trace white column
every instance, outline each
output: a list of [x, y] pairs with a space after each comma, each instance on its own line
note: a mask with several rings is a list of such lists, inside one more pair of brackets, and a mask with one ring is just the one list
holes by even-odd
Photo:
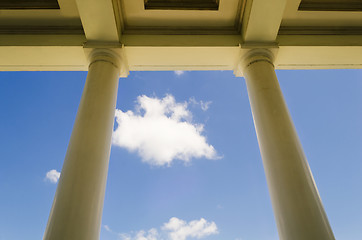
[[329, 240], [334, 239], [333, 233], [330, 226], [311, 172], [281, 91], [275, 72], [271, 53], [266, 50], [255, 50], [251, 51], [241, 64], [242, 71], [246, 81], [253, 117], [265, 172], [280, 239], [287, 240]]
[[121, 60], [115, 52], [105, 49], [96, 49], [91, 52], [90, 60], [89, 71], [70, 140], [65, 158], [64, 163], [44, 237], [47, 240], [95, 240], [99, 239], [100, 230], [108, 167], [111, 144], [111, 138], [113, 127]]

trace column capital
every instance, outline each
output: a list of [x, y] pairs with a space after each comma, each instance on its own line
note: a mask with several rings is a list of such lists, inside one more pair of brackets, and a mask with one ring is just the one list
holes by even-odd
[[129, 73], [128, 66], [124, 52], [124, 47], [122, 46], [95, 46], [88, 44], [87, 43], [84, 47], [84, 51], [86, 55], [88, 62], [89, 66], [95, 62], [99, 61], [103, 61], [111, 63], [113, 65], [119, 69], [119, 73], [120, 77], [127, 77]]
[[240, 77], [242, 77], [244, 72], [247, 67], [256, 62], [264, 61], [269, 63], [274, 66], [273, 61], [274, 63], [274, 54], [269, 49], [263, 48], [254, 48], [242, 54], [241, 55], [234, 71], [235, 76]]

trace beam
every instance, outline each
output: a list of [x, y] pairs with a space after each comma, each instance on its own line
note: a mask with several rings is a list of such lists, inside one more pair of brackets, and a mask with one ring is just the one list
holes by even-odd
[[232, 47], [125, 47], [125, 50], [130, 71], [156, 71], [179, 70], [231, 70], [234, 68], [234, 64], [238, 56], [239, 47], [236, 46]]
[[[241, 35], [214, 35], [210, 36], [198, 35], [180, 35], [176, 36], [166, 35], [123, 35], [122, 40], [130, 71], [163, 70], [234, 70], [237, 64], [240, 51], [245, 54], [247, 45], [239, 46]], [[87, 40], [83, 35], [19, 35], [9, 34], [0, 36], [0, 56], [8, 56], [0, 59], [0, 71], [86, 71], [88, 67], [82, 44]], [[277, 39], [279, 45], [278, 54], [274, 62], [276, 69], [339, 69], [348, 68], [355, 69], [362, 68], [362, 35], [279, 35]]]
[[277, 69], [358, 69], [362, 68], [362, 46], [283, 46], [279, 47], [278, 54], [275, 61], [275, 65]]
[[264, 42], [262, 43], [274, 42], [277, 36], [278, 32], [282, 19], [284, 11], [286, 4], [287, 0], [248, 0], [246, 4], [245, 12], [243, 17], [242, 24], [241, 32], [244, 42]]
[[0, 46], [0, 56], [7, 56], [0, 58], [0, 71], [87, 71], [88, 69], [86, 57], [82, 46], [35, 46]]
[[76, 0], [77, 5], [83, 27], [86, 37], [88, 41], [111, 42], [119, 42], [120, 38], [121, 31], [121, 27], [118, 20], [120, 15], [119, 6], [114, 6], [113, 1], [111, 0]]

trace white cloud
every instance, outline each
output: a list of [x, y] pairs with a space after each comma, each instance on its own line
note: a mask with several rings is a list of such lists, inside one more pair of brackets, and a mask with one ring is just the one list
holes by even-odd
[[113, 144], [127, 149], [132, 152], [137, 152], [141, 157], [143, 161], [152, 165], [161, 166], [165, 165], [170, 166], [173, 161], [177, 159], [186, 163], [190, 162], [192, 158], [199, 158], [204, 157], [208, 159], [218, 159], [217, 154], [213, 146], [208, 144], [206, 138], [202, 134], [204, 125], [192, 123], [192, 114], [187, 108], [187, 103], [177, 103], [172, 95], [168, 95], [162, 99], [148, 97], [144, 95], [138, 97], [135, 112], [131, 111], [123, 112], [117, 109], [115, 114], [118, 125], [113, 134]]
[[60, 176], [60, 172], [58, 172], [58, 171], [54, 169], [49, 171], [46, 174], [46, 175], [45, 179], [51, 182], [52, 183], [57, 183], [58, 179], [59, 180]]
[[178, 76], [182, 75], [183, 73], [184, 75], [184, 71], [180, 70], [177, 70], [173, 72]]
[[147, 231], [141, 230], [132, 235], [128, 234], [122, 233], [118, 235], [121, 240], [185, 240], [194, 238], [200, 239], [210, 235], [218, 234], [218, 230], [216, 224], [213, 222], [209, 222], [202, 218], [199, 220], [194, 220], [189, 222], [173, 217], [166, 223], [161, 227], [161, 232], [154, 228]]
[[203, 217], [199, 220], [195, 220], [188, 222], [188, 223], [182, 220], [175, 217], [174, 217], [169, 220], [169, 222], [164, 224], [163, 228], [165, 231], [169, 231], [168, 235], [170, 240], [184, 240], [190, 237], [193, 238], [197, 238], [199, 239], [210, 235], [217, 234], [218, 230], [216, 224], [213, 222], [207, 222]]

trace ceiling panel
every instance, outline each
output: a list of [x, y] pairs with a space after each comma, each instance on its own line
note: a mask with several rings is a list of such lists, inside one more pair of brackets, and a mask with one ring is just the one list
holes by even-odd
[[[131, 29], [140, 28], [144, 29], [149, 28], [163, 28], [174, 29], [178, 28], [185, 29], [201, 28], [205, 29], [216, 28], [235, 28], [239, 23], [243, 1], [244, 0], [220, 0], [220, 2], [213, 0], [208, 0], [204, 1], [204, 4], [214, 4], [219, 3], [218, 10], [194, 10], [176, 9], [171, 10], [166, 7], [162, 10], [158, 9], [145, 9], [145, 4], [145, 0], [134, 0], [130, 1], [126, 0], [121, 0], [123, 20], [126, 30]], [[146, 4], [161, 4], [161, 2], [167, 3], [169, 6], [173, 4], [176, 5], [184, 4], [184, 6], [192, 7], [196, 7], [196, 5], [202, 1], [198, 0], [193, 2], [189, 0], [177, 0], [173, 1], [153, 0], [147, 0]]]

